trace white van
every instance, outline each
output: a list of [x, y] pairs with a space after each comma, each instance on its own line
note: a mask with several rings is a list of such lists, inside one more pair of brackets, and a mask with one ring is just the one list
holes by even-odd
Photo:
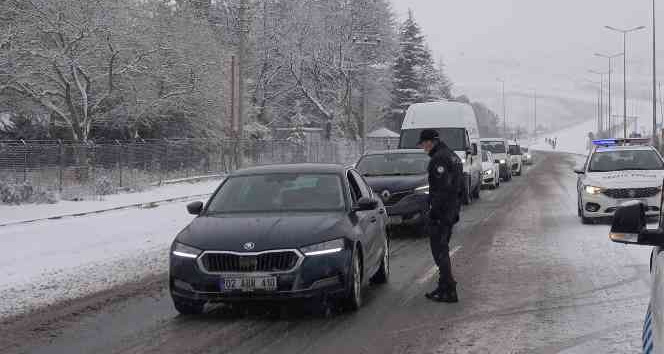
[[458, 102], [442, 101], [438, 102], [412, 104], [408, 110], [401, 128], [400, 148], [405, 149], [417, 148], [421, 131], [428, 129], [434, 129], [438, 131], [441, 139], [461, 158], [464, 166], [464, 173], [466, 177], [466, 194], [464, 203], [469, 204], [474, 197], [479, 199], [482, 179], [482, 163], [480, 148], [478, 144], [479, 134], [477, 120], [473, 109], [470, 105]]

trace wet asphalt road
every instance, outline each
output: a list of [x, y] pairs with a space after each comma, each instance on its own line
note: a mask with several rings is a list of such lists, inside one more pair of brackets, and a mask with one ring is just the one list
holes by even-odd
[[248, 313], [231, 313], [224, 308], [212, 309], [207, 315], [196, 318], [177, 316], [166, 291], [166, 273], [131, 284], [100, 294], [51, 308], [28, 317], [0, 325], [0, 353], [392, 353], [636, 353], [640, 346], [640, 332], [649, 294], [648, 249], [611, 244], [607, 239], [608, 225], [582, 226], [576, 216], [575, 176], [571, 170], [579, 157], [559, 154], [539, 154], [537, 162], [522, 176], [494, 191], [483, 191], [482, 200], [465, 209], [451, 245], [453, 266], [459, 285], [460, 304], [434, 304], [423, 297], [434, 286], [435, 276], [427, 240], [401, 234], [392, 241], [392, 280], [385, 286], [372, 286], [366, 293], [365, 305], [358, 313], [335, 313], [325, 316], [299, 311], [294, 305], [285, 309], [249, 309]]

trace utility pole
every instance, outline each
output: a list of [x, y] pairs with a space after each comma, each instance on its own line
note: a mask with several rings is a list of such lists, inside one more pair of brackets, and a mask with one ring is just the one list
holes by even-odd
[[[362, 58], [365, 59], [361, 64], [363, 69], [362, 92], [362, 113], [361, 132], [362, 130], [361, 139], [361, 152], [363, 155], [366, 151], [366, 139], [368, 124], [367, 124], [369, 112], [368, 108], [369, 104], [368, 96], [369, 90], [368, 91], [369, 82], [368, 77], [370, 72], [369, 68], [370, 64], [367, 60], [369, 58]], [[379, 46], [381, 43], [381, 38], [374, 34], [368, 35], [366, 34], [361, 36], [356, 34], [351, 37], [352, 44], [356, 46]], [[349, 77], [354, 69], [355, 68], [349, 67]], [[352, 106], [352, 101], [348, 103], [350, 108]], [[348, 95], [352, 98], [352, 93]], [[349, 114], [352, 114], [352, 108]]]
[[237, 130], [238, 138], [241, 139], [244, 137], [243, 128], [246, 122], [245, 95], [246, 65], [246, 54], [247, 40], [249, 29], [249, 25], [247, 16], [249, 5], [249, 0], [240, 0], [239, 11], [239, 35], [238, 56], [237, 54], [238, 62], [238, 102], [236, 103], [238, 106], [238, 121]]

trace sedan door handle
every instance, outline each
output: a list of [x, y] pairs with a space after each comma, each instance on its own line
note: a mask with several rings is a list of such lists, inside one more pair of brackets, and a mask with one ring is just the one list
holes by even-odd
[[377, 221], [377, 217], [373, 216], [370, 218], [370, 222], [372, 223], [376, 223]]

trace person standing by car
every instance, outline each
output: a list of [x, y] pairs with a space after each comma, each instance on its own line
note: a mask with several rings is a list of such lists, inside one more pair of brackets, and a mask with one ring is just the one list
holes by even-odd
[[461, 159], [440, 140], [437, 130], [426, 130], [422, 131], [419, 144], [431, 157], [428, 167], [428, 176], [430, 191], [430, 202], [431, 206], [427, 229], [430, 239], [432, 254], [435, 262], [439, 269], [438, 289], [426, 294], [426, 297], [434, 301], [451, 303], [459, 301], [456, 290], [456, 282], [453, 276], [449, 254], [449, 244], [453, 227], [459, 220], [459, 216], [463, 190], [463, 169]]

